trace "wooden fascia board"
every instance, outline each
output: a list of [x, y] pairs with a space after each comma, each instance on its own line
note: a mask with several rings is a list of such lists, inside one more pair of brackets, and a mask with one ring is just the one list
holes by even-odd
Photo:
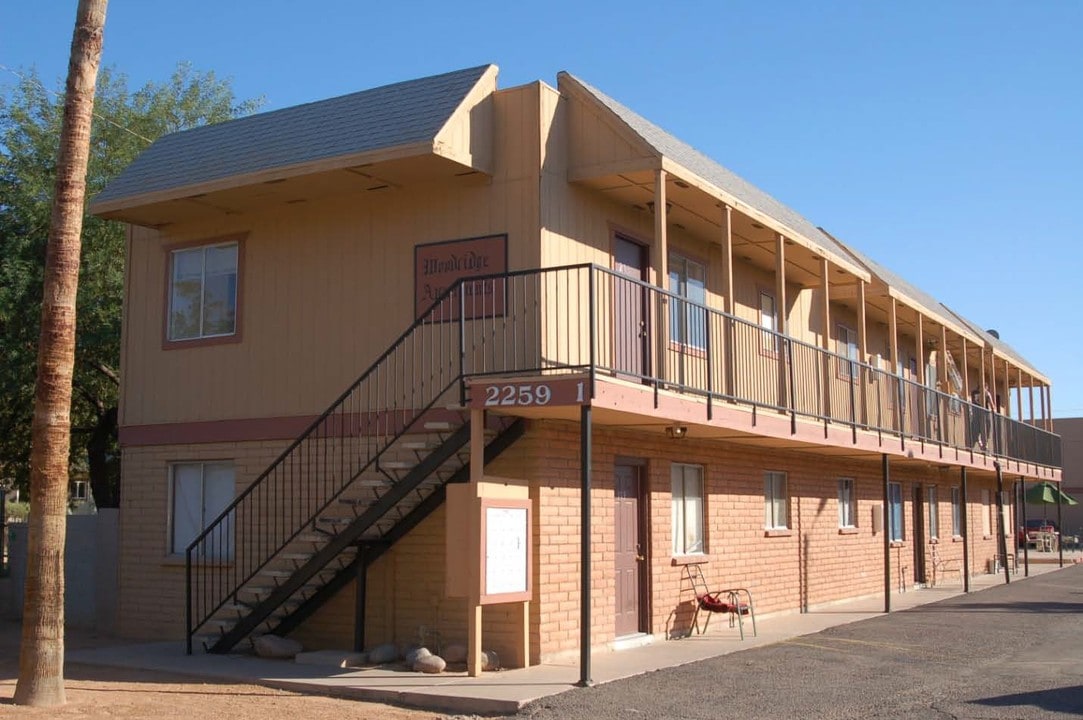
[[831, 263], [848, 272], [856, 278], [869, 282], [872, 277], [869, 271], [846, 258], [824, 247], [801, 234], [769, 215], [751, 207], [670, 158], [662, 157], [662, 169], [733, 208], [813, 252], [829, 259]]
[[433, 144], [433, 153], [491, 176], [493, 168], [492, 128], [493, 118], [493, 109], [489, 106], [488, 151], [483, 155], [475, 155], [448, 137], [454, 134], [457, 125], [469, 125], [471, 121], [470, 115], [473, 110], [497, 91], [497, 78], [499, 70], [496, 65], [490, 65], [463, 99], [434, 137]]
[[92, 215], [102, 215], [142, 206], [242, 187], [309, 174], [424, 155], [435, 154], [432, 141], [427, 140], [411, 144], [318, 160], [222, 178], [211, 181], [100, 202], [93, 202], [88, 209]]
[[981, 345], [985, 344], [982, 339], [970, 330], [952, 320], [941, 313], [933, 311], [894, 286], [887, 285], [888, 294], [900, 303], [921, 314], [930, 320], [944, 326], [949, 330], [957, 335], [965, 337], [971, 342]]

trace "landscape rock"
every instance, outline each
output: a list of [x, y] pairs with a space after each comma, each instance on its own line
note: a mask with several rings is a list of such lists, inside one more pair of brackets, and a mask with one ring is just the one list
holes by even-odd
[[411, 650], [404, 654], [404, 659], [405, 663], [410, 666], [414, 666], [417, 661], [425, 658], [433, 656], [432, 652], [427, 648], [423, 647], [419, 647]]
[[422, 673], [437, 674], [443, 672], [446, 667], [446, 663], [444, 659], [439, 656], [430, 653], [417, 659], [412, 665], [413, 671]]
[[482, 671], [493, 671], [501, 669], [499, 657], [497, 653], [494, 650], [482, 651]]

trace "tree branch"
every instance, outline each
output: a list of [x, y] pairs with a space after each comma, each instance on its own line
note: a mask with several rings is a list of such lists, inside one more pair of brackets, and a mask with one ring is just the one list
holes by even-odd
[[89, 361], [88, 363], [91, 367], [110, 380], [119, 387], [120, 382], [118, 373], [100, 361]]

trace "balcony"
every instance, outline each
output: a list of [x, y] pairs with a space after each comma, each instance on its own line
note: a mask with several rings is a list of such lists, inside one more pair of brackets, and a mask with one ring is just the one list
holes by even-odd
[[[446, 338], [450, 322], [456, 325], [464, 389], [504, 379], [576, 374], [588, 379], [595, 407], [607, 396], [616, 417], [647, 397], [655, 427], [664, 427], [668, 418], [693, 425], [693, 433], [709, 437], [739, 437], [752, 442], [760, 435], [828, 448], [853, 448], [852, 454], [889, 451], [933, 461], [984, 465], [1000, 458], [1014, 471], [1048, 475], [1061, 467], [1060, 437], [857, 359], [849, 358], [596, 265], [578, 265], [466, 279], [430, 316]], [[516, 414], [574, 418], [574, 412], [556, 413], [558, 403], [551, 397], [530, 407], [512, 400]]]

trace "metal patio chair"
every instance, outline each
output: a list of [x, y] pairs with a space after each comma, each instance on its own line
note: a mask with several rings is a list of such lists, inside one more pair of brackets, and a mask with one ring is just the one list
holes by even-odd
[[[711, 590], [707, 582], [700, 562], [684, 565], [684, 575], [695, 595], [696, 605], [693, 617], [693, 626], [698, 634], [706, 633], [712, 614], [725, 613], [728, 617], [730, 627], [738, 626], [742, 641], [744, 638], [744, 630], [743, 623], [746, 616], [752, 621], [753, 636], [757, 635], [753, 602], [750, 591], [745, 588], [727, 588]], [[699, 622], [701, 611], [707, 613], [701, 629]]]

